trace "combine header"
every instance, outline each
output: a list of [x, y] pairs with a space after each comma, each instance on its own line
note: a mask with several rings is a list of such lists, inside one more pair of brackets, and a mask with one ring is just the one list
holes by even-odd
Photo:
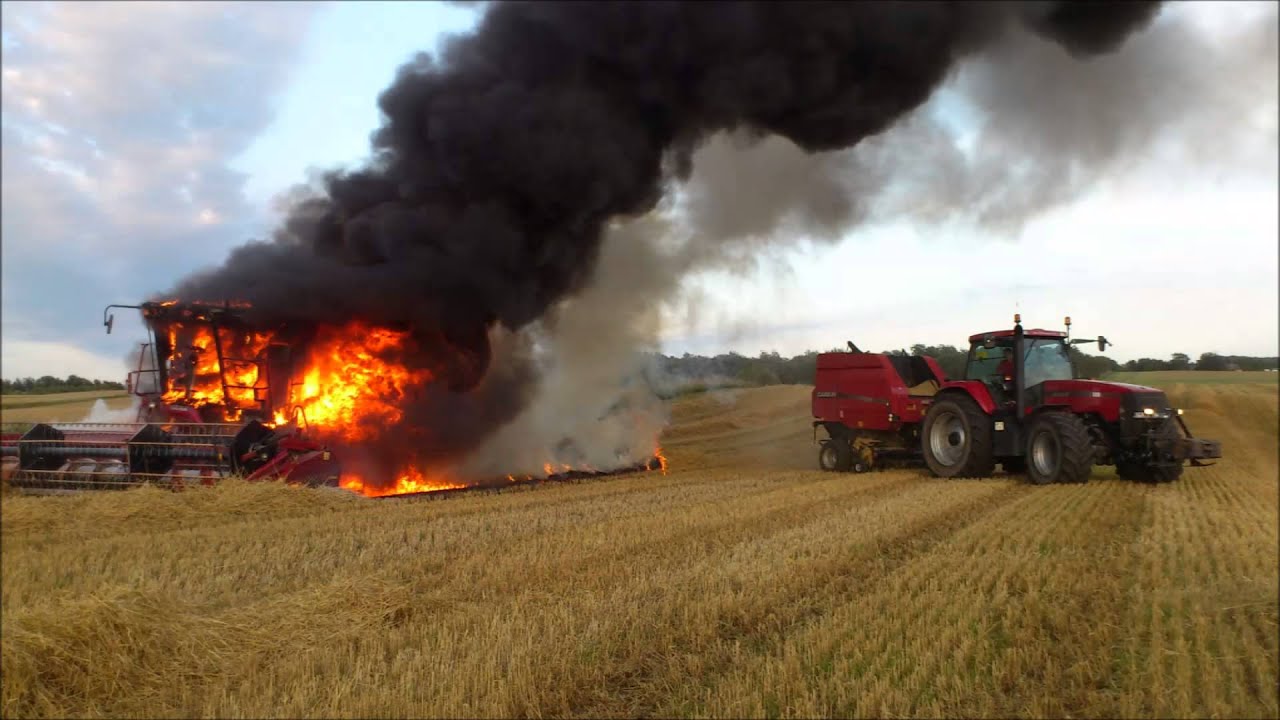
[[244, 305], [164, 302], [134, 306], [110, 305], [104, 311], [104, 325], [110, 333], [114, 321], [110, 308], [140, 309], [150, 336], [141, 349], [137, 367], [128, 374], [127, 388], [139, 400], [136, 422], [121, 424], [69, 423], [7, 425], [0, 436], [4, 480], [13, 487], [42, 491], [125, 488], [150, 483], [171, 487], [193, 484], [211, 484], [223, 476], [238, 475], [250, 480], [273, 479], [310, 485], [339, 485], [340, 468], [328, 447], [307, 436], [305, 412], [288, 401], [292, 375], [290, 334], [284, 329], [268, 333], [254, 331], [242, 316]]
[[3, 435], [4, 478], [12, 487], [48, 491], [94, 489], [122, 489], [148, 483], [171, 487], [198, 484], [212, 484], [222, 477], [236, 474], [251, 480], [280, 478], [310, 485], [337, 485], [339, 470], [329, 451], [295, 435], [293, 428], [272, 429], [258, 421], [241, 424], [213, 423], [117, 424], [36, 424], [20, 435], [12, 432]]

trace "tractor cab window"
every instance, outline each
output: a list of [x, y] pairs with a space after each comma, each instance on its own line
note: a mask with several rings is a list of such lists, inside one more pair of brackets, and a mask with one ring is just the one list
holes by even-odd
[[1031, 339], [1026, 342], [1024, 366], [1025, 387], [1031, 388], [1047, 380], [1070, 380], [1073, 376], [1071, 363], [1065, 343], [1059, 339]]
[[1006, 357], [1011, 364], [1012, 360], [1013, 345], [1011, 340], [1006, 343], [1001, 343], [989, 348], [985, 347], [980, 343], [975, 343], [971, 349], [965, 375], [966, 379], [981, 380], [989, 383], [998, 384], [1002, 383], [1002, 371], [1011, 369], [1006, 363]]

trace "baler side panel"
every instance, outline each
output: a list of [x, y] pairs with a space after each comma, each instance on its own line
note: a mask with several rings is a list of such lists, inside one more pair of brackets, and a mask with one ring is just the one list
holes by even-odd
[[888, 419], [890, 413], [901, 414], [907, 403], [907, 390], [886, 357], [880, 354], [860, 353], [831, 353], [819, 355], [813, 395], [813, 416], [820, 421], [840, 423], [854, 429], [877, 430], [889, 430], [895, 426]]
[[893, 425], [895, 429], [900, 423], [913, 424], [922, 422], [933, 399], [933, 396], [912, 396], [904, 390], [901, 394], [894, 392], [890, 409], [897, 419]]

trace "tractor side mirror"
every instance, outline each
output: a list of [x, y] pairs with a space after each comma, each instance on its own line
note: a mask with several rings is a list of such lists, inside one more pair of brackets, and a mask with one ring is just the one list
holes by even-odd
[[114, 320], [114, 315], [110, 314], [104, 322], [106, 329], [107, 334], [111, 334], [112, 329]]
[[1099, 336], [1098, 341], [1098, 347], [1100, 352], [1105, 352], [1106, 346], [1111, 343], [1103, 336]]

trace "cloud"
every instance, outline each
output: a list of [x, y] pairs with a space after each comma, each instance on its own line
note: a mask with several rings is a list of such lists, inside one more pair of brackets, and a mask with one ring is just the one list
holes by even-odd
[[94, 349], [111, 349], [96, 318], [103, 304], [136, 300], [192, 268], [217, 262], [229, 248], [254, 232], [260, 222], [241, 191], [246, 177], [227, 166], [272, 119], [272, 98], [287, 83], [301, 41], [317, 7], [311, 3], [7, 3], [3, 5], [4, 46], [3, 91], [3, 322], [6, 364], [24, 362], [16, 349], [35, 350], [42, 343], [66, 343], [91, 348], [79, 361], [91, 361]]
[[61, 378], [73, 374], [94, 379], [122, 381], [128, 369], [122, 358], [92, 352], [68, 343], [15, 340], [6, 340], [0, 350], [0, 365], [3, 369], [5, 377], [9, 379], [50, 375]]

